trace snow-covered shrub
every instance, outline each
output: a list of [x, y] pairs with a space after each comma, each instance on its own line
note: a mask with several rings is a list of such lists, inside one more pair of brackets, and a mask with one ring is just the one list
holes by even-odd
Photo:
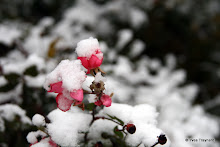
[[[76, 53], [79, 55], [78, 60], [62, 60], [59, 64], [51, 73], [47, 75], [44, 86], [47, 91], [57, 93], [56, 100], [58, 109], [51, 112], [48, 116], [50, 122], [45, 124], [44, 118], [38, 114], [35, 115], [32, 120], [33, 124], [39, 128], [39, 133], [30, 132], [27, 137], [28, 142], [32, 144], [32, 146], [37, 146], [41, 144], [53, 146], [48, 141], [52, 141], [60, 146], [74, 146], [81, 145], [96, 146], [97, 143], [109, 146], [113, 146], [116, 144], [120, 144], [123, 146], [155, 146], [157, 143], [168, 147], [170, 142], [161, 130], [157, 128], [157, 121], [156, 119], [158, 115], [155, 108], [147, 104], [132, 106], [125, 104], [112, 103], [113, 92], [109, 96], [106, 92], [105, 87], [105, 79], [101, 73], [105, 73], [100, 67], [103, 59], [103, 55], [99, 46], [98, 40], [91, 37], [89, 39], [83, 40], [77, 44]], [[93, 75], [93, 82], [89, 85], [90, 90], [82, 89], [83, 82], [86, 82], [86, 73]], [[85, 94], [93, 95], [94, 101], [90, 102], [85, 98]], [[35, 136], [40, 135], [41, 131], [45, 133], [41, 140], [37, 140]]]
[[[55, 134], [54, 138], [63, 138], [65, 142], [71, 139], [75, 141], [83, 142], [84, 133], [89, 130], [87, 137], [89, 147], [95, 144], [100, 145], [100, 141], [107, 144], [111, 142], [105, 139], [105, 137], [120, 143], [111, 136], [122, 136], [121, 133], [113, 130], [115, 123], [105, 119], [100, 118], [94, 122], [92, 126], [88, 128], [89, 123], [85, 119], [91, 120], [91, 114], [87, 114], [77, 107], [83, 108], [79, 101], [71, 97], [70, 92], [63, 92], [62, 84], [49, 83], [53, 87], [57, 88], [62, 91], [61, 93], [69, 98], [67, 112], [64, 112], [58, 109], [54, 110], [56, 106], [55, 98], [57, 94], [52, 92], [47, 93], [43, 87], [46, 77], [62, 60], [66, 59], [70, 62], [77, 59], [77, 55], [74, 51], [78, 42], [83, 39], [93, 36], [97, 37], [100, 41], [100, 45], [104, 58], [99, 61], [96, 66], [102, 63], [102, 68], [106, 73], [107, 82], [99, 71], [95, 77], [87, 75], [86, 79], [81, 86], [85, 89], [83, 102], [86, 113], [94, 108], [94, 103], [104, 109], [100, 110], [97, 117], [110, 117], [105, 113], [116, 113], [117, 118], [124, 122], [128, 126], [133, 123], [138, 122], [138, 126], [146, 127], [149, 131], [151, 127], [156, 130], [155, 126], [163, 130], [171, 141], [170, 147], [182, 146], [203, 147], [209, 146], [214, 147], [219, 145], [218, 141], [205, 143], [185, 142], [185, 138], [215, 138], [219, 133], [218, 119], [207, 113], [205, 108], [213, 108], [213, 102], [217, 107], [220, 102], [214, 101], [211, 103], [207, 103], [206, 107], [194, 103], [196, 97], [200, 99], [197, 93], [200, 90], [197, 84], [188, 81], [187, 72], [175, 66], [175, 57], [171, 56], [167, 56], [163, 64], [160, 59], [153, 59], [146, 56], [150, 52], [158, 52], [151, 44], [161, 45], [163, 49], [158, 55], [164, 58], [166, 51], [171, 51], [163, 44], [176, 44], [180, 46], [171, 46], [179, 51], [179, 47], [185, 46], [191, 51], [193, 47], [186, 44], [184, 38], [188, 36], [182, 37], [184, 44], [180, 44], [175, 39], [169, 42], [170, 37], [163, 34], [169, 29], [174, 29], [174, 35], [181, 36], [182, 30], [192, 33], [194, 30], [203, 40], [206, 33], [216, 29], [215, 27], [208, 29], [197, 29], [204, 21], [200, 11], [193, 6], [196, 1], [184, 0], [170, 0], [162, 1], [148, 0], [144, 1], [140, 0], [109, 0], [105, 1], [99, 0], [76, 0], [74, 5], [67, 10], [59, 21], [49, 17], [41, 19], [36, 25], [18, 24], [10, 22], [1, 25], [0, 34], [1, 55], [0, 62], [0, 95], [1, 107], [8, 103], [13, 103], [22, 107], [30, 118], [36, 113], [43, 114], [42, 118], [37, 116], [33, 117], [33, 124], [37, 126], [41, 131], [37, 131], [33, 127], [35, 141], [31, 141], [27, 138], [30, 143], [39, 146], [53, 146], [54, 142], [47, 135], [41, 127], [45, 127], [43, 120], [52, 133], [57, 130], [60, 134]], [[147, 125], [139, 123], [143, 120], [139, 115], [135, 119], [133, 113], [120, 115], [123, 112], [116, 110], [111, 110], [116, 107], [122, 107], [127, 111], [139, 111], [135, 109], [143, 108], [145, 104], [149, 109], [142, 111], [148, 111], [151, 113], [139, 113], [144, 115], [153, 114], [152, 116], [146, 116], [146, 120], [153, 119]], [[26, 137], [27, 132], [10, 133], [7, 131], [2, 133], [0, 137], [0, 141], [11, 146], [16, 140], [19, 133]], [[140, 141], [147, 143], [151, 142], [155, 144], [155, 135], [149, 136], [149, 139], [137, 138], [133, 136], [140, 135], [144, 135], [148, 136], [144, 130], [138, 130], [141, 127], [135, 127], [140, 133], [128, 134], [129, 139], [135, 144]], [[209, 0], [205, 6], [198, 9], [204, 9], [211, 20], [216, 13], [218, 4], [216, 0]], [[99, 99], [94, 95], [87, 93], [92, 90], [100, 93], [100, 89], [94, 86], [101, 78], [101, 87], [105, 87], [105, 93], [107, 96]], [[185, 30], [185, 20], [178, 19], [178, 12], [182, 12], [185, 15], [193, 14], [188, 17], [193, 17], [189, 25], [193, 30]], [[62, 136], [64, 132], [69, 132], [69, 126], [73, 126], [70, 130], [76, 135], [70, 136]], [[101, 134], [103, 128], [98, 126], [102, 124], [108, 134]], [[70, 121], [59, 122], [65, 117], [68, 116]], [[161, 27], [161, 23], [167, 27], [158, 30], [157, 26]], [[76, 129], [80, 123], [82, 127], [77, 133]], [[57, 129], [56, 125], [65, 126], [66, 128]], [[34, 142], [40, 137], [44, 139], [38, 143]], [[91, 72], [89, 65], [84, 72]], [[131, 122], [125, 118], [121, 116], [131, 117]], [[86, 67], [87, 59], [84, 63], [82, 57], [81, 60]], [[184, 29], [177, 28], [179, 23]], [[90, 58], [90, 55], [80, 56], [78, 56]], [[76, 104], [77, 106], [70, 107], [71, 104]], [[113, 120], [118, 121], [113, 115]], [[119, 125], [118, 129], [124, 129]], [[74, 114], [78, 120], [73, 118]], [[126, 127], [124, 131], [130, 130]], [[111, 93], [114, 93], [110, 100]], [[111, 102], [112, 106], [107, 107]], [[165, 7], [163, 7], [162, 3], [165, 3]], [[7, 137], [2, 139], [2, 135]], [[95, 133], [97, 137], [91, 134]], [[124, 103], [128, 105], [120, 105]], [[49, 118], [52, 123], [49, 123]]]

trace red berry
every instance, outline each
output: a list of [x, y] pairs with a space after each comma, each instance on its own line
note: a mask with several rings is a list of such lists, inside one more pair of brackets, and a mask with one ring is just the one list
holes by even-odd
[[103, 147], [102, 141], [101, 143], [100, 141], [98, 142], [93, 146], [96, 147]]
[[163, 134], [161, 134], [158, 138], [158, 143], [162, 145], [166, 143], [167, 141], [167, 139], [165, 135]]
[[136, 132], [136, 128], [134, 124], [127, 124], [126, 129], [130, 134], [134, 134]]

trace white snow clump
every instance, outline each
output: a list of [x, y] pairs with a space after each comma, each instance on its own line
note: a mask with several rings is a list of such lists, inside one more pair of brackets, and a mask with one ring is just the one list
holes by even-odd
[[72, 61], [68, 60], [62, 60], [59, 64], [51, 73], [47, 75], [46, 80], [44, 84], [44, 88], [47, 90], [51, 89], [49, 87], [50, 84], [56, 83], [60, 81], [62, 81], [62, 87], [67, 90], [70, 91], [81, 89], [82, 84], [85, 80], [86, 79], [86, 75], [84, 71], [82, 70], [83, 68], [80, 60], [76, 60]]
[[90, 39], [85, 39], [77, 43], [76, 52], [79, 57], [85, 57], [89, 58], [94, 54], [96, 54], [96, 55], [99, 59], [102, 59], [103, 57], [103, 53], [101, 53], [101, 52], [97, 54], [96, 53], [97, 50], [100, 51], [99, 43], [98, 40], [92, 37], [88, 38]]
[[46, 122], [45, 123], [45, 118], [43, 116], [39, 114], [35, 114], [32, 119], [32, 122], [35, 126], [40, 127], [41, 126], [45, 126]]

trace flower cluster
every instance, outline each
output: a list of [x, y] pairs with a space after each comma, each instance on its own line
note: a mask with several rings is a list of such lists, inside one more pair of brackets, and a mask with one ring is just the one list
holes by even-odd
[[[113, 92], [109, 96], [105, 91], [105, 86], [106, 78], [102, 75], [106, 73], [101, 70], [100, 66], [103, 60], [103, 54], [99, 46], [98, 39], [91, 38], [80, 41], [77, 45], [76, 52], [78, 56], [76, 60], [62, 60], [58, 65], [51, 73], [47, 75], [44, 87], [50, 94], [52, 92], [57, 94], [56, 99], [57, 107], [59, 108], [50, 113], [47, 118], [39, 114], [33, 115], [32, 122], [38, 129], [39, 131], [31, 132], [27, 135], [27, 139], [31, 146], [35, 147], [40, 146], [54, 147], [65, 146], [77, 146], [78, 144], [92, 146], [105, 146], [106, 142], [99, 138], [110, 139], [112, 145], [116, 144], [115, 139], [120, 145], [125, 146], [127, 143], [132, 146], [151, 145], [155, 146], [159, 144], [162, 145], [166, 144], [167, 140], [166, 136], [158, 129], [154, 126], [156, 115], [148, 115], [151, 114], [156, 114], [155, 109], [147, 105], [141, 105], [133, 107], [128, 105], [112, 103]], [[70, 111], [71, 105], [80, 107], [83, 110], [85, 109], [93, 112], [89, 113], [84, 111], [80, 111], [77, 107], [73, 107]], [[89, 94], [88, 102], [84, 100], [84, 94]], [[145, 129], [156, 134], [152, 136], [147, 133]], [[144, 116], [144, 112], [150, 112]], [[159, 133], [161, 135], [156, 138]], [[96, 107], [101, 106], [101, 109]]]
[[[77, 45], [76, 52], [78, 56], [77, 60], [69, 61], [71, 60], [65, 60], [61, 61], [57, 67], [49, 74], [47, 76], [44, 86], [47, 91], [50, 92], [58, 93], [56, 98], [57, 106], [60, 110], [64, 111], [68, 111], [71, 107], [72, 104], [80, 106], [84, 109], [83, 99], [84, 95], [84, 91], [82, 87], [83, 82], [86, 80], [86, 74], [91, 73], [95, 78], [98, 75], [103, 78], [100, 72], [105, 73], [98, 67], [102, 64], [103, 58], [103, 54], [99, 46], [98, 40], [91, 37], [81, 41]], [[100, 106], [103, 105], [107, 107], [111, 106], [112, 101], [110, 96], [103, 93], [104, 87], [104, 83], [101, 79], [97, 81], [97, 77], [94, 82], [96, 83], [94, 87], [91, 86], [94, 84], [91, 84], [90, 88], [92, 92], [87, 94], [94, 94], [97, 96], [97, 100], [94, 105]]]
[[80, 41], [77, 45], [76, 52], [78, 56], [77, 60], [78, 59], [81, 60], [83, 66], [87, 69], [87, 73], [90, 73], [90, 71], [95, 69], [100, 68], [98, 67], [102, 64], [103, 58], [103, 54], [99, 46], [98, 40], [91, 37], [88, 39]]

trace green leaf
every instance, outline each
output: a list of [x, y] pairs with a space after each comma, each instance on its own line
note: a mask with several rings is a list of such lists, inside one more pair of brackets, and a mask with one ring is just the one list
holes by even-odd
[[124, 125], [124, 122], [120, 119], [114, 116], [112, 116], [108, 114], [107, 114], [110, 118], [117, 121], [118, 122], [122, 125]]
[[33, 77], [38, 75], [38, 73], [36, 65], [33, 65], [29, 67], [24, 71], [24, 75], [26, 75], [33, 76]]
[[13, 83], [11, 84], [17, 83], [20, 76], [21, 75], [19, 75], [16, 73], [9, 73], [11, 74], [4, 75], [4, 76], [8, 82]]
[[116, 117], [114, 118], [123, 125], [124, 125], [124, 122], [120, 119]]
[[90, 103], [85, 105], [85, 109], [91, 111], [95, 108], [95, 104], [94, 103]]
[[119, 136], [122, 140], [123, 137], [123, 133], [122, 132], [118, 130], [118, 126], [117, 125], [114, 129], [114, 131], [115, 135]]
[[109, 135], [105, 132], [104, 132], [101, 134], [102, 138], [107, 139], [109, 138]]
[[8, 81], [4, 86], [3, 84], [0, 88], [0, 92], [7, 92], [15, 88], [19, 82], [19, 80], [20, 76], [18, 74], [14, 73], [9, 73], [11, 74], [4, 75], [5, 79]]
[[108, 114], [107, 114], [111, 119], [115, 119], [116, 118], [112, 116]]

